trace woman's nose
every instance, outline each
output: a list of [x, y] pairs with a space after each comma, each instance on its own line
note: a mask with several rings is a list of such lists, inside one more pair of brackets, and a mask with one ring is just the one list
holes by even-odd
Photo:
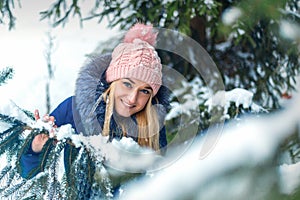
[[128, 100], [129, 102], [127, 103], [134, 104], [135, 104], [137, 100], [138, 95], [138, 91], [134, 90], [133, 91], [132, 90], [128, 96]]

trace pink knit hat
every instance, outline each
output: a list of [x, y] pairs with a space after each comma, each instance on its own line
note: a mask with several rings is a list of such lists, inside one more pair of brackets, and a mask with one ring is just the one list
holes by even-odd
[[153, 46], [155, 45], [157, 34], [153, 30], [153, 25], [146, 25], [139, 23], [137, 23], [127, 32], [124, 38], [123, 43], [121, 43], [113, 50], [112, 55], [112, 59], [110, 64], [106, 72], [106, 79], [108, 83], [109, 83], [122, 78], [135, 78], [147, 83], [150, 85], [153, 91], [153, 96], [157, 93], [162, 83], [162, 67], [160, 59], [158, 55]]

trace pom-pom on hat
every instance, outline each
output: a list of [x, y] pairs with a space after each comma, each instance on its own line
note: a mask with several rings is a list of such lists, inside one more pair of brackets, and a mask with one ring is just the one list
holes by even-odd
[[162, 67], [160, 58], [155, 50], [154, 46], [156, 42], [157, 32], [154, 31], [152, 25], [148, 25], [137, 23], [127, 32], [123, 40], [123, 43], [121, 43], [113, 50], [112, 55], [112, 59], [110, 64], [106, 72], [106, 79], [108, 83], [109, 83], [122, 78], [135, 78], [147, 83], [150, 85], [153, 91], [153, 97], [157, 93], [162, 83]]

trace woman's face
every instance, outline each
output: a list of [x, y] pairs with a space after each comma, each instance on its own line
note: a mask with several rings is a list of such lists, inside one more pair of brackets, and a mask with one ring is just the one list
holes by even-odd
[[123, 78], [125, 79], [120, 79], [116, 81], [114, 96], [114, 100], [115, 110], [119, 115], [124, 117], [128, 117], [140, 111], [144, 108], [148, 101], [152, 93], [152, 90], [149, 84], [133, 78]]

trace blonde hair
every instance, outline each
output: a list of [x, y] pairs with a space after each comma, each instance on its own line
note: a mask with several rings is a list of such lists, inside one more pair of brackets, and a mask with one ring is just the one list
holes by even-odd
[[[144, 109], [137, 113], [136, 114], [136, 120], [138, 127], [138, 145], [143, 146], [149, 147], [156, 151], [159, 151], [159, 132], [160, 128], [159, 126], [158, 115], [152, 103], [152, 94], [144, 108]], [[110, 86], [102, 95], [103, 100], [106, 101], [106, 109], [103, 128], [101, 135], [108, 136], [110, 132], [110, 124], [111, 118], [113, 114], [114, 108], [114, 98], [115, 82], [112, 82]], [[118, 124], [121, 126], [124, 137], [127, 131], [124, 124]]]

